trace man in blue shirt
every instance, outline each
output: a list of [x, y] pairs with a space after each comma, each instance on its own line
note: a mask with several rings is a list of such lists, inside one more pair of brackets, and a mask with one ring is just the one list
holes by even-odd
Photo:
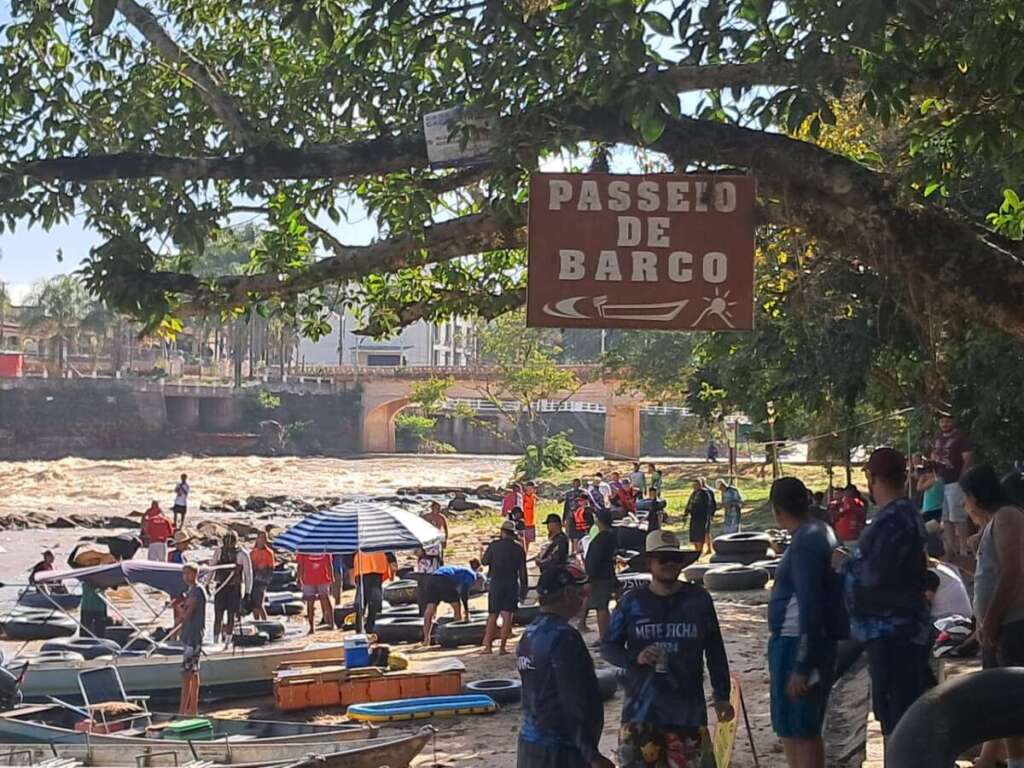
[[437, 569], [419, 584], [421, 602], [425, 605], [423, 621], [424, 628], [423, 645], [429, 645], [438, 603], [447, 602], [452, 606], [456, 622], [463, 619], [463, 606], [468, 617], [468, 602], [470, 589], [476, 584], [482, 584], [484, 580], [481, 562], [475, 558], [469, 561], [469, 567], [451, 566], [443, 566]]
[[869, 491], [879, 510], [858, 540], [857, 550], [851, 557], [838, 550], [833, 560], [843, 575], [853, 637], [865, 645], [872, 684], [873, 709], [884, 735], [891, 734], [902, 716], [922, 693], [937, 684], [928, 663], [932, 628], [925, 594], [927, 566], [927, 535], [921, 518], [913, 503], [906, 497], [907, 469], [905, 456], [893, 448], [884, 447], [873, 451], [865, 468]]
[[789, 768], [825, 768], [824, 744], [821, 734], [836, 661], [836, 642], [849, 633], [838, 576], [831, 567], [832, 552], [838, 544], [835, 535], [824, 522], [813, 517], [810, 511], [808, 490], [797, 477], [782, 477], [772, 484], [770, 499], [777, 522], [793, 536], [777, 570], [768, 610], [770, 637], [768, 651], [772, 726], [782, 741]]
[[661, 528], [647, 535], [645, 550], [652, 578], [650, 585], [632, 590], [620, 601], [612, 617], [607, 637], [601, 643], [601, 655], [610, 663], [626, 670], [619, 757], [622, 768], [638, 768], [651, 764], [674, 763], [685, 766], [699, 766], [710, 744], [707, 732], [707, 705], [705, 700], [703, 667], [706, 660], [719, 722], [731, 721], [735, 714], [729, 701], [731, 689], [730, 673], [725, 648], [712, 599], [703, 587], [678, 580], [685, 558], [676, 535]]
[[526, 629], [517, 649], [517, 663], [522, 681], [523, 722], [518, 741], [517, 768], [612, 768], [613, 764], [597, 750], [604, 723], [603, 705], [593, 664], [581, 635], [569, 622], [578, 615], [587, 596], [586, 577], [576, 566], [557, 566], [542, 573], [536, 586], [542, 612]]

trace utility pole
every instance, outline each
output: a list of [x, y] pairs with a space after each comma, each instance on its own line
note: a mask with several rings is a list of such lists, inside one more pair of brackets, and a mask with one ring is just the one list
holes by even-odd
[[770, 432], [773, 481], [778, 479], [780, 472], [778, 445], [776, 441], [775, 428], [775, 422], [776, 414], [774, 401], [769, 400], [766, 405], [768, 421]]

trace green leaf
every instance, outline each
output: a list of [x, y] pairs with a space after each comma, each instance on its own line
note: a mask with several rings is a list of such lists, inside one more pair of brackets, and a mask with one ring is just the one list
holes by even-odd
[[662, 135], [666, 126], [666, 121], [664, 113], [659, 108], [645, 111], [641, 118], [640, 127], [641, 137], [646, 144], [652, 144], [658, 140]]
[[941, 182], [930, 182], [925, 188], [923, 193], [926, 198], [929, 197], [942, 187]]
[[92, 18], [91, 32], [94, 36], [102, 34], [109, 26], [112, 22], [116, 7], [117, 0], [94, 0], [90, 9], [91, 20]]
[[672, 25], [668, 18], [659, 12], [653, 11], [647, 11], [643, 16], [645, 23], [656, 32], [664, 36], [672, 36]]

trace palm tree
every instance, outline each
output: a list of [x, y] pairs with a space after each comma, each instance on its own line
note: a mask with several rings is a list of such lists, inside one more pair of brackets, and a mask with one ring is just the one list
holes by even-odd
[[25, 330], [47, 335], [51, 354], [56, 344], [57, 375], [63, 378], [69, 349], [78, 338], [82, 323], [89, 313], [92, 303], [89, 294], [80, 280], [76, 277], [68, 275], [59, 275], [36, 283], [30, 297], [23, 318], [22, 324]]

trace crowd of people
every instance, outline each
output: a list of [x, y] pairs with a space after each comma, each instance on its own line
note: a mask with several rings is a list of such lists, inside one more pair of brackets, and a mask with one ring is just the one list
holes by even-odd
[[[415, 553], [424, 644], [430, 644], [439, 606], [448, 603], [457, 620], [468, 614], [470, 593], [486, 584], [488, 620], [481, 653], [509, 654], [514, 612], [527, 595], [529, 562], [537, 567], [540, 616], [526, 628], [514, 652], [523, 684], [523, 721], [518, 744], [520, 768], [612, 766], [598, 748], [605, 722], [591, 650], [619, 670], [625, 691], [616, 761], [626, 768], [652, 765], [699, 766], [710, 748], [705, 688], [706, 675], [719, 722], [732, 720], [730, 664], [712, 597], [702, 587], [679, 579], [683, 565], [710, 546], [710, 523], [720, 509], [728, 532], [739, 531], [744, 497], [731, 482], [694, 479], [687, 507], [689, 549], [668, 529], [661, 471], [635, 462], [632, 471], [574, 480], [562, 499], [561, 512], [544, 515], [542, 540], [537, 531], [541, 506], [535, 482], [511, 484], [501, 503], [502, 519], [495, 539], [465, 565], [445, 563], [449, 521], [436, 501], [422, 515], [444, 534], [436, 545]], [[813, 493], [795, 476], [773, 482], [768, 499], [778, 525], [791, 536], [778, 566], [767, 610], [767, 650], [772, 724], [791, 768], [821, 768], [826, 764], [822, 728], [832, 686], [857, 656], [864, 657], [871, 681], [873, 712], [887, 738], [906, 712], [937, 681], [933, 653], [937, 621], [967, 621], [980, 648], [984, 668], [1024, 665], [1024, 479], [1017, 473], [1001, 480], [991, 466], [976, 465], [969, 441], [945, 415], [933, 446], [912, 460], [890, 446], [875, 450], [864, 465], [865, 494], [852, 482], [836, 493]], [[188, 556], [190, 539], [176, 520], [187, 513], [187, 477], [176, 488], [175, 521], [168, 521], [155, 503], [143, 518], [142, 537], [150, 558], [185, 563], [187, 592], [173, 603], [184, 646], [183, 711], [188, 711], [197, 685], [206, 596], [195, 584], [196, 571]], [[297, 572], [311, 633], [316, 630], [315, 605], [320, 604], [324, 622], [333, 625], [332, 597], [354, 581], [370, 632], [381, 607], [383, 585], [395, 575], [396, 560], [390, 552], [354, 556], [298, 555]], [[230, 636], [244, 599], [258, 618], [276, 561], [263, 532], [248, 551], [229, 532], [209, 562], [226, 567], [215, 572], [214, 635]], [[621, 562], [615, 524], [646, 519], [643, 558], [652, 579], [620, 596], [617, 567]], [[976, 765], [1024, 768], [1024, 740], [1011, 739], [986, 745]], [[597, 641], [589, 647], [582, 636], [591, 610], [597, 615]], [[53, 568], [52, 553], [37, 568]]]

